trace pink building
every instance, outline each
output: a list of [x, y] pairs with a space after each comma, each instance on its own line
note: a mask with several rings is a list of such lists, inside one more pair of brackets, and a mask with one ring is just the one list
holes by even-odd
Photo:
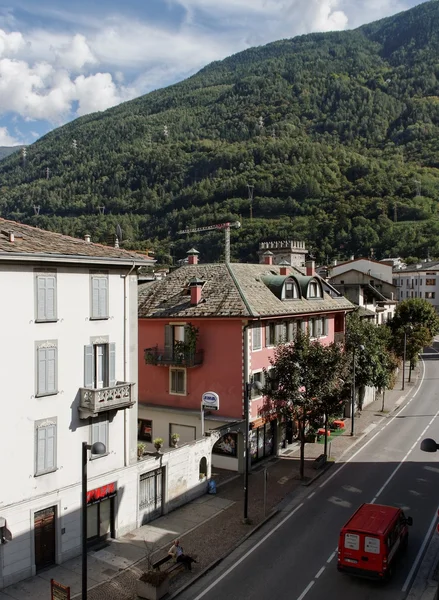
[[[271, 252], [264, 253], [264, 264], [198, 264], [198, 252], [192, 249], [189, 253], [189, 263], [172, 272], [163, 280], [139, 285], [139, 439], [151, 443], [155, 437], [162, 437], [170, 446], [172, 433], [179, 433], [181, 444], [201, 437], [201, 396], [206, 391], [216, 392], [220, 399], [219, 410], [205, 414], [205, 430], [221, 428], [222, 437], [213, 448], [213, 465], [240, 470], [240, 463], [244, 410], [244, 384], [250, 380], [264, 382], [263, 368], [269, 368], [275, 345], [292, 341], [297, 328], [307, 329], [313, 337], [327, 344], [344, 338], [346, 312], [352, 310], [352, 305], [315, 275], [313, 263], [309, 263], [302, 274], [299, 269], [285, 265], [273, 265]], [[263, 400], [259, 393], [254, 393], [250, 405], [252, 461], [275, 452], [285, 433], [276, 423], [264, 423], [258, 414]]]

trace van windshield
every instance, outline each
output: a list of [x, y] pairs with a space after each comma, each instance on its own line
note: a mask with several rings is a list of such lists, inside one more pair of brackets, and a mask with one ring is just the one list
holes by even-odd
[[377, 538], [373, 537], [365, 536], [364, 543], [364, 551], [373, 554], [379, 554], [380, 552], [380, 540]]

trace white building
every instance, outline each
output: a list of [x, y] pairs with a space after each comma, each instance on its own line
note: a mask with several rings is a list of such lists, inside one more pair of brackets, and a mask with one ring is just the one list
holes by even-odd
[[99, 440], [105, 444], [108, 453], [101, 457], [92, 457], [88, 464], [89, 501], [87, 523], [89, 541], [109, 536], [116, 537], [138, 526], [137, 396], [137, 267], [153, 263], [149, 257], [122, 250], [80, 240], [0, 219], [0, 319], [3, 343], [0, 348], [0, 361], [2, 376], [2, 405], [0, 447], [2, 484], [0, 490], [0, 588], [34, 574], [43, 567], [59, 563], [80, 553], [81, 459], [82, 442], [92, 443]]
[[411, 298], [422, 298], [426, 300], [439, 312], [439, 261], [426, 261], [413, 265], [408, 265], [404, 268], [394, 270], [393, 275], [394, 283], [397, 287], [398, 293], [398, 300], [405, 300]]

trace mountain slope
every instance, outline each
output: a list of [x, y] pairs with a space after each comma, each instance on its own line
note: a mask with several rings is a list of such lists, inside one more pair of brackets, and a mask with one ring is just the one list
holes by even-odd
[[[218, 260], [223, 250], [223, 237], [217, 233], [192, 235], [189, 239], [174, 235], [179, 229], [240, 219], [244, 228], [232, 232], [232, 256], [241, 260], [253, 257], [261, 237], [306, 239], [320, 260], [352, 254], [396, 255], [439, 255], [438, 193], [439, 189], [439, 3], [430, 1], [411, 10], [351, 31], [308, 35], [253, 48], [210, 65], [186, 81], [152, 93], [99, 114], [89, 115], [54, 131], [29, 147], [25, 167], [17, 154], [1, 162], [0, 215], [79, 236], [87, 230], [96, 239], [105, 240], [119, 222], [123, 230], [126, 247], [156, 247], [160, 261], [172, 255], [180, 259], [189, 245], [196, 244], [205, 259]], [[249, 217], [248, 185], [254, 186], [253, 221]], [[40, 216], [34, 216], [34, 206], [40, 206]]]

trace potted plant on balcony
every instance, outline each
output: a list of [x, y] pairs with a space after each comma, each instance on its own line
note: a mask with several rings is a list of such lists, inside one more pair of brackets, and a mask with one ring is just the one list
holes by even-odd
[[152, 347], [144, 349], [144, 355], [145, 363], [150, 365], [154, 365], [157, 364], [158, 347], [156, 346], [157, 347]]
[[157, 437], [158, 438], [154, 438], [153, 442], [154, 446], [158, 453], [162, 447], [164, 442], [163, 438]]
[[144, 453], [146, 448], [146, 444], [143, 442], [138, 442], [137, 447], [137, 452], [138, 458], [140, 458], [142, 457]]
[[172, 433], [170, 437], [171, 437], [171, 443], [174, 448], [176, 448], [179, 441], [180, 437], [178, 433]]
[[186, 355], [187, 349], [186, 343], [182, 341], [175, 341], [174, 344], [174, 357], [177, 363], [183, 363]]

